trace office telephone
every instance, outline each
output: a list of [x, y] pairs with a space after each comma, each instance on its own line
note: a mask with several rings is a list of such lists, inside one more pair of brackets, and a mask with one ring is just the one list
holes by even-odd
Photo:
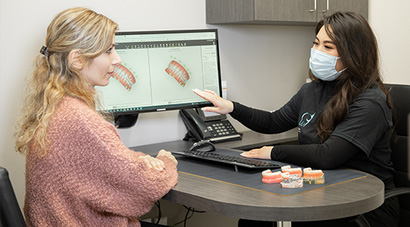
[[183, 121], [188, 131], [186, 136], [185, 136], [184, 140], [194, 139], [195, 141], [208, 140], [214, 143], [227, 141], [234, 140], [238, 140], [242, 139], [242, 134], [238, 133], [231, 123], [227, 119], [226, 115], [215, 114], [212, 116], [206, 116], [204, 112], [201, 109], [197, 108], [195, 109], [184, 109], [180, 110], [180, 114]]

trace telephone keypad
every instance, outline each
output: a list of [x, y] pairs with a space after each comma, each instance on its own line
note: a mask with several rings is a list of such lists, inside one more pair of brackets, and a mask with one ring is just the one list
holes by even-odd
[[234, 127], [233, 127], [229, 121], [225, 120], [225, 121], [214, 122], [210, 122], [210, 124], [208, 127], [208, 131], [211, 132], [212, 136], [223, 136], [228, 135], [237, 134], [237, 132]]

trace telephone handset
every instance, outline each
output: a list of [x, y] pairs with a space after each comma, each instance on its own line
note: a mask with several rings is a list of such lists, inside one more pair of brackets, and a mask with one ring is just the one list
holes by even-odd
[[212, 116], [206, 116], [202, 110], [197, 108], [198, 109], [184, 109], [180, 110], [180, 114], [183, 121], [188, 131], [187, 135], [183, 140], [187, 140], [191, 137], [196, 141], [205, 140], [209, 140], [214, 143], [227, 141], [232, 140], [239, 140], [243, 137], [241, 136], [227, 119], [226, 115], [215, 114]]

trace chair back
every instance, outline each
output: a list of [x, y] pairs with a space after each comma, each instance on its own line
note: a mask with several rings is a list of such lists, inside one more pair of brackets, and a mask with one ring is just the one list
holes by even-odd
[[23, 215], [19, 206], [12, 186], [9, 177], [8, 171], [4, 168], [0, 166], [0, 222], [1, 226], [6, 227], [25, 227], [25, 221]]
[[[409, 146], [409, 127], [410, 122], [408, 122], [410, 111], [410, 85], [386, 84], [387, 90], [391, 89], [390, 92], [391, 97], [395, 111], [397, 140], [395, 142], [393, 137], [390, 145], [392, 150], [392, 159], [393, 165], [396, 171], [395, 176], [395, 183], [396, 187], [410, 187], [409, 172], [408, 146]], [[401, 211], [401, 222], [404, 217], [410, 217], [410, 195], [406, 194], [401, 196], [400, 194], [399, 199]], [[409, 222], [402, 226], [410, 226]], [[409, 218], [405, 218], [405, 220], [409, 221]]]

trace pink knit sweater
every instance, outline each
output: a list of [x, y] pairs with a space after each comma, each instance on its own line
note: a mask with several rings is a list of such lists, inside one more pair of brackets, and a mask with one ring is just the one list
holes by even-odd
[[43, 158], [39, 158], [35, 144], [30, 145], [30, 151], [26, 158], [26, 193], [24, 211], [28, 226], [141, 226], [137, 218], [149, 211], [155, 202], [165, 195], [177, 182], [178, 177], [176, 167], [173, 161], [166, 157], [158, 157], [164, 162], [166, 167], [165, 172], [149, 168], [139, 157], [146, 154], [133, 151], [124, 146], [115, 127], [105, 120], [83, 102], [75, 98], [69, 97], [64, 97], [53, 115], [48, 128], [48, 137], [51, 143], [50, 151]]

